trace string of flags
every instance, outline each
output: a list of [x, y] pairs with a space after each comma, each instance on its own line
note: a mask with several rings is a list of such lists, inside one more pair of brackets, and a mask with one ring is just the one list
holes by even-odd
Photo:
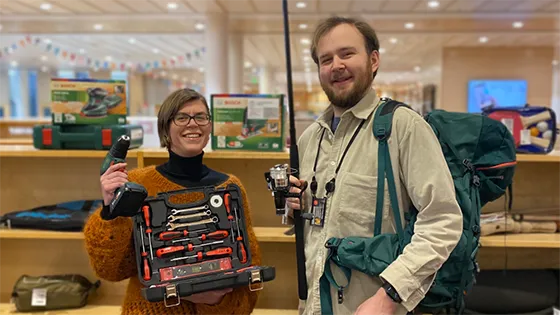
[[187, 65], [194, 61], [200, 60], [202, 56], [205, 52], [205, 48], [195, 49], [194, 51], [186, 52], [182, 55], [156, 60], [141, 62], [120, 62], [103, 60], [89, 57], [85, 54], [76, 53], [59, 47], [50, 42], [44, 40], [39, 37], [33, 37], [27, 34], [24, 38], [8, 46], [3, 47], [0, 51], [0, 59], [16, 53], [22, 49], [31, 46], [40, 46], [44, 45], [45, 51], [53, 54], [57, 57], [60, 56], [64, 59], [74, 62], [78, 65], [91, 67], [99, 69], [109, 69], [114, 70], [119, 69], [123, 71], [127, 69], [135, 70], [141, 72], [148, 72], [152, 69], [159, 69], [183, 65]]

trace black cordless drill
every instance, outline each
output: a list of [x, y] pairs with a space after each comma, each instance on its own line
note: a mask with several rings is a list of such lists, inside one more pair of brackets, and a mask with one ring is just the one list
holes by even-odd
[[[111, 217], [122, 216], [133, 216], [139, 213], [141, 207], [147, 195], [146, 189], [141, 185], [132, 182], [128, 182], [116, 189], [114, 196], [109, 206]], [[110, 166], [119, 163], [124, 163], [125, 161], [130, 144], [130, 137], [126, 135], [122, 135], [118, 140], [110, 149], [103, 162], [101, 169], [101, 175], [105, 173]]]

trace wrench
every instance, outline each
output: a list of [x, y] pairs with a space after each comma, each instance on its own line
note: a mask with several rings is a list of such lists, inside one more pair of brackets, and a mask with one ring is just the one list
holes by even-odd
[[211, 218], [203, 220], [193, 222], [183, 223], [170, 223], [172, 222], [167, 223], [167, 230], [170, 231], [174, 230], [178, 228], [191, 226], [209, 223], [216, 223], [218, 222], [218, 218], [216, 216]]
[[204, 205], [204, 206], [195, 207], [191, 208], [181, 209], [174, 209], [171, 211], [171, 215], [175, 215], [181, 213], [196, 212], [201, 210], [205, 210], [209, 209], [209, 207], [208, 205]]
[[172, 222], [183, 219], [195, 218], [198, 217], [209, 216], [211, 215], [211, 211], [210, 210], [206, 210], [206, 211], [199, 213], [192, 214], [186, 215], [182, 215], [178, 216], [172, 215], [168, 217], [168, 222]]

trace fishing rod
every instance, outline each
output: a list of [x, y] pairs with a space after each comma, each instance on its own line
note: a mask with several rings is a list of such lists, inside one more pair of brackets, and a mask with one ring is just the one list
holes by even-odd
[[[292, 74], [290, 40], [290, 31], [288, 14], [288, 0], [282, 0], [283, 8], [284, 32], [285, 43], [286, 65], [287, 82], [288, 104], [289, 125], [290, 143], [290, 167], [293, 172], [293, 176], [299, 177], [299, 157], [296, 137], [294, 111], [293, 98], [293, 91]], [[298, 279], [298, 292], [300, 300], [307, 300], [307, 282], [305, 268], [305, 258], [303, 232], [303, 227], [304, 223], [301, 214], [301, 210], [294, 209], [293, 214], [295, 234], [296, 248], [297, 275]]]

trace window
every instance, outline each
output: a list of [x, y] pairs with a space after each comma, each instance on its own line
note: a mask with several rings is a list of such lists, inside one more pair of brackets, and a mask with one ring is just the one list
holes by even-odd
[[59, 78], [72, 79], [76, 78], [75, 77], [75, 75], [74, 71], [68, 70], [59, 70], [57, 74]]
[[21, 90], [21, 82], [20, 71], [16, 70], [9, 70], [9, 77], [10, 99], [10, 112], [12, 117], [23, 117], [23, 110]]
[[29, 116], [32, 117], [37, 117], [39, 108], [38, 103], [37, 97], [38, 95], [38, 76], [37, 71], [28, 71], [28, 103], [29, 109], [28, 107]]

